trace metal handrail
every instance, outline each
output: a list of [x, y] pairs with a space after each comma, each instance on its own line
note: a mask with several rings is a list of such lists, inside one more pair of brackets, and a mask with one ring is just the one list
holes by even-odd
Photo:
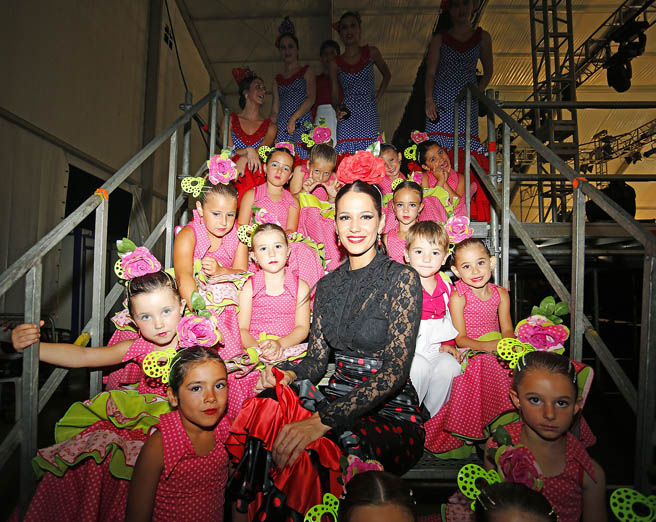
[[[105, 296], [105, 284], [107, 260], [107, 224], [109, 209], [109, 196], [148, 158], [168, 140], [170, 145], [167, 202], [166, 212], [144, 244], [151, 249], [164, 232], [166, 252], [164, 265], [168, 268], [172, 263], [173, 227], [175, 216], [186, 200], [182, 194], [176, 198], [178, 131], [183, 128], [183, 147], [181, 169], [184, 174], [189, 174], [191, 129], [191, 118], [210, 102], [211, 106], [211, 139], [209, 149], [210, 157], [214, 154], [218, 105], [220, 101], [227, 115], [228, 110], [220, 90], [213, 90], [192, 106], [190, 92], [185, 97], [184, 114], [141, 149], [91, 196], [72, 213], [49, 232], [0, 275], [0, 297], [4, 294], [21, 278], [25, 275], [25, 322], [38, 323], [41, 312], [42, 280], [42, 259], [91, 213], [95, 211], [93, 293], [92, 300], [92, 317], [82, 331], [89, 333], [93, 346], [102, 346], [105, 317], [123, 292], [119, 283]], [[23, 350], [22, 386], [20, 391], [22, 398], [20, 416], [13, 428], [0, 445], [0, 466], [4, 464], [17, 445], [20, 444], [20, 480], [19, 503], [21, 514], [25, 513], [34, 489], [34, 475], [30, 463], [37, 450], [37, 420], [38, 414], [52, 395], [67, 373], [64, 369], [56, 368], [39, 391], [39, 342]], [[90, 397], [101, 391], [101, 372], [93, 371], [90, 380]], [[223, 131], [223, 146], [227, 146], [227, 129]], [[204, 162], [198, 172], [203, 172]]]
[[[654, 441], [652, 437], [655, 425], [654, 412], [656, 408], [656, 238], [615, 202], [588, 182], [585, 177], [577, 173], [561, 158], [498, 106], [496, 102], [483, 94], [476, 86], [469, 84], [462, 89], [454, 104], [454, 129], [458, 129], [457, 122], [460, 104], [464, 99], [466, 104], [465, 149], [465, 186], [470, 187], [470, 166], [476, 170], [482, 183], [501, 215], [501, 284], [507, 287], [509, 270], [509, 226], [513, 229], [560, 298], [569, 304], [572, 314], [570, 343], [572, 359], [581, 361], [584, 335], [636, 416], [635, 486], [648, 492], [649, 482], [648, 470], [654, 456]], [[585, 196], [589, 197], [632, 237], [642, 244], [644, 252], [639, 381], [637, 389], [617, 362], [583, 311], [585, 247]], [[575, 186], [572, 213], [572, 267], [571, 294], [510, 208], [510, 133], [511, 129], [544, 159], [558, 170], [563, 177]], [[487, 109], [488, 129], [494, 137], [495, 116], [502, 121], [503, 157], [500, 195], [497, 189], [496, 162], [496, 147], [490, 147], [490, 171], [496, 174], [488, 177], [471, 153], [469, 145], [471, 136], [470, 121], [472, 95]], [[493, 206], [491, 225], [493, 250], [498, 253], [499, 230], [496, 224], [497, 212]], [[459, 136], [454, 132], [454, 162], [457, 170]], [[469, 210], [470, 196], [467, 190], [466, 201]]]

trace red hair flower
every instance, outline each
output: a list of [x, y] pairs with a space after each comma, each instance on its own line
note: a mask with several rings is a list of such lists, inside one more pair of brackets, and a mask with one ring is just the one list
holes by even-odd
[[348, 184], [358, 180], [371, 184], [375, 184], [381, 182], [384, 178], [386, 174], [386, 169], [384, 159], [374, 156], [371, 152], [360, 150], [355, 155], [347, 156], [341, 162], [337, 170], [337, 180], [344, 184]]

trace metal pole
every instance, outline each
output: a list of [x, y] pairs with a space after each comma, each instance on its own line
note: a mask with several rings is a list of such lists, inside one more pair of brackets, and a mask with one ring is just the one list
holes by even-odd
[[509, 282], [509, 247], [510, 209], [510, 129], [508, 125], [504, 123], [503, 128], [503, 167], [502, 172], [503, 176], [502, 183], [502, 216], [501, 239], [502, 246], [501, 249], [502, 268], [501, 279], [501, 286], [508, 288]]
[[[496, 191], [497, 181], [496, 152], [496, 134], [494, 113], [487, 110], [487, 128], [489, 156], [489, 169], [488, 173], [493, 186]], [[490, 235], [492, 252], [495, 256], [499, 254], [499, 234], [498, 215], [495, 206], [490, 204]], [[499, 265], [498, 262], [494, 269], [494, 281], [499, 284]], [[494, 93], [493, 89], [489, 89], [485, 92], [488, 98], [494, 99]]]
[[[172, 265], [172, 257], [174, 234], [175, 202], [176, 184], [177, 150], [177, 141], [178, 131], [176, 130], [173, 134], [170, 139], [169, 172], [168, 181], [167, 204], [166, 223], [165, 256], [165, 267], [169, 269]], [[183, 169], [184, 167], [184, 151], [183, 149]], [[189, 166], [187, 162], [187, 176]], [[187, 136], [185, 131], [185, 141]]]
[[211, 124], [210, 125], [210, 137], [209, 156], [210, 160], [215, 154], [215, 147], [217, 116], [218, 90], [216, 94], [212, 99], [210, 107], [211, 114], [210, 117]]
[[[104, 346], [105, 295], [107, 256], [107, 233], [109, 202], [103, 196], [100, 204], [96, 209], [94, 243], [93, 286], [92, 305], [91, 342], [93, 347]], [[91, 371], [90, 376], [90, 397], [93, 397], [102, 391], [102, 371]]]
[[[21, 519], [26, 512], [33, 494], [35, 486], [35, 477], [31, 464], [32, 458], [36, 455], [37, 445], [38, 401], [39, 367], [39, 341], [23, 350], [23, 362], [22, 377], [20, 422], [22, 431], [20, 457], [20, 485], [19, 498]], [[39, 257], [37, 261], [26, 275], [24, 319], [26, 323], [40, 324], [42, 281], [42, 258]]]
[[224, 116], [223, 125], [223, 136], [222, 134], [223, 147], [224, 149], [228, 148], [229, 144], [229, 139], [228, 141], [229, 133], [229, 128], [230, 110], [226, 107], [223, 112]]
[[454, 104], [454, 116], [453, 120], [454, 128], [454, 140], [453, 144], [454, 158], [454, 170], [459, 173], [459, 157], [458, 153], [459, 147], [459, 134], [458, 130], [459, 122], [459, 102], [455, 101]]
[[571, 281], [572, 295], [570, 348], [570, 357], [576, 361], [582, 361], [583, 337], [585, 331], [583, 319], [584, 311], [584, 286], [585, 264], [585, 197], [580, 189], [574, 188], [573, 198], [572, 219], [572, 277]]
[[654, 441], [653, 437], [655, 426], [654, 413], [656, 409], [656, 256], [650, 255], [644, 259], [641, 328], [639, 377], [638, 388], [636, 437], [635, 458], [635, 478], [634, 482], [637, 489], [645, 492], [650, 490], [648, 472], [654, 457]]
[[[472, 96], [471, 91], [467, 88], [466, 95], [466, 102], [465, 139], [465, 186], [465, 198], [466, 202], [467, 216], [471, 218], [470, 209], [470, 200], [471, 196], [470, 191], [470, 185], [471, 143], [471, 114]], [[457, 132], [457, 128], [455, 128], [453, 132]]]

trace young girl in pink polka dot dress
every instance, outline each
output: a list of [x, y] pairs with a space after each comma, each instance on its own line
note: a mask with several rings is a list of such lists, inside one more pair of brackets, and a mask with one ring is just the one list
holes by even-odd
[[[224, 363], [214, 351], [199, 347], [190, 347], [179, 351], [171, 364], [169, 378], [168, 398], [175, 411], [163, 415], [157, 428], [144, 445], [137, 460], [128, 495], [126, 519], [130, 521], [142, 520], [187, 522], [205, 520], [222, 521], [228, 469], [228, 458], [224, 443], [229, 431], [230, 423], [224, 415], [228, 398], [226, 369]], [[116, 519], [124, 519], [117, 512]]]
[[510, 303], [508, 291], [490, 282], [496, 261], [482, 241], [474, 238], [469, 238], [457, 244], [454, 249], [452, 271], [460, 280], [455, 283], [456, 291], [451, 294], [449, 305], [454, 327], [459, 332], [455, 342], [461, 352], [467, 352], [465, 372], [453, 380], [450, 398], [437, 415], [427, 422], [426, 446], [430, 451], [450, 457], [466, 456], [473, 447], [463, 448], [463, 441], [481, 441], [487, 438], [489, 425], [501, 414], [512, 409], [509, 396], [511, 378], [508, 370], [501, 366], [496, 355], [497, 342], [503, 337], [515, 337], [510, 314]]
[[[309, 286], [293, 272], [285, 267], [289, 251], [285, 234], [278, 225], [268, 223], [259, 226], [253, 233], [252, 238], [253, 255], [259, 268], [242, 289], [240, 296], [240, 307], [239, 320], [242, 342], [245, 348], [256, 347], [262, 359], [280, 362], [284, 357], [285, 349], [295, 347], [295, 353], [306, 351], [297, 347], [307, 339], [310, 325]], [[243, 392], [237, 399], [239, 409], [243, 401], [255, 395], [254, 388], [260, 373], [257, 369], [244, 377], [241, 387]]]
[[[236, 188], [231, 183], [217, 183], [213, 186], [206, 181], [207, 185], [204, 189], [193, 213], [194, 219], [178, 233], [174, 245], [174, 267], [181, 294], [189, 305], [192, 292], [199, 291], [204, 298], [206, 306], [211, 310], [217, 321], [217, 326], [223, 337], [223, 342], [219, 347], [219, 354], [224, 360], [240, 356], [243, 352], [237, 316], [238, 288], [245, 280], [241, 274], [247, 270], [247, 263], [236, 261], [236, 254], [240, 243], [235, 225], [238, 198]], [[240, 383], [230, 374], [230, 393], [239, 393]], [[238, 412], [232, 405], [237, 401], [228, 401], [228, 418], [235, 418]]]
[[333, 216], [335, 196], [341, 185], [336, 179], [335, 172], [337, 157], [335, 150], [324, 142], [312, 147], [307, 165], [300, 165], [296, 167], [290, 185], [290, 190], [293, 195], [298, 197], [300, 209], [298, 231], [309, 237], [318, 244], [323, 243], [325, 251], [327, 270], [334, 270], [340, 265], [344, 256], [343, 251], [338, 244]]
[[[576, 365], [561, 355], [548, 352], [531, 352], [520, 359], [516, 367], [510, 393], [513, 405], [519, 410], [521, 421], [505, 426], [515, 445], [519, 445], [528, 450], [528, 456], [533, 458], [535, 469], [544, 483], [541, 492], [551, 504], [560, 522], [577, 522], [582, 519], [606, 522], [606, 492], [604, 471], [588, 454], [583, 445], [569, 430], [583, 405], [583, 398], [578, 395]], [[496, 458], [507, 481], [526, 472], [526, 459], [514, 454], [512, 446]], [[497, 467], [486, 452], [486, 464], [488, 468]], [[487, 448], [498, 448], [499, 444], [493, 439], [489, 439]], [[525, 468], [523, 472], [518, 469], [521, 464]], [[512, 474], [517, 469], [517, 475]]]
[[383, 236], [383, 240], [390, 258], [400, 263], [405, 264], [406, 237], [409, 229], [417, 222], [419, 215], [423, 209], [423, 191], [420, 185], [412, 181], [402, 179], [395, 186], [391, 203], [397, 225]]
[[[128, 280], [128, 311], [138, 331], [137, 340], [125, 340], [108, 347], [86, 348], [75, 345], [40, 343], [40, 360], [64, 367], [102, 367], [135, 362], [115, 375], [116, 385], [139, 383], [138, 390], [104, 392], [87, 401], [74, 403], [55, 427], [55, 445], [39, 450], [33, 462], [38, 474], [42, 477], [24, 520], [86, 521], [122, 519], [132, 469], [150, 428], [159, 421], [159, 416], [172, 410], [165, 397], [167, 385], [159, 378], [148, 377], [141, 369], [141, 363], [151, 352], [178, 348], [177, 331], [185, 305], [179, 295], [175, 279], [161, 270], [161, 265], [144, 249], [122, 259], [125, 272], [131, 271], [130, 263], [154, 262], [151, 272]], [[18, 351], [38, 340], [39, 330], [33, 325], [21, 325], [12, 332], [12, 341]]]
[[[266, 183], [251, 189], [244, 194], [241, 203], [238, 220], [239, 225], [249, 224], [254, 218], [256, 222], [264, 209], [265, 219], [277, 222], [288, 235], [295, 233], [298, 227], [299, 211], [298, 203], [292, 194], [284, 188], [291, 176], [294, 162], [294, 156], [287, 148], [278, 148], [271, 152], [264, 167], [266, 178]], [[290, 244], [289, 268], [296, 273], [299, 278], [307, 282], [312, 289], [325, 272], [318, 254], [312, 247], [300, 241]], [[238, 250], [237, 257], [239, 264], [246, 262], [248, 251], [246, 245], [241, 245]]]

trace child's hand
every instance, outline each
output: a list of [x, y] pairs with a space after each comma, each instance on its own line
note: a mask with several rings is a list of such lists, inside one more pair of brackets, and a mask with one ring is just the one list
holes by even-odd
[[331, 176], [327, 182], [323, 185], [326, 191], [328, 196], [329, 202], [334, 202], [338, 192], [341, 187], [341, 183], [337, 181], [336, 177]]
[[302, 189], [305, 192], [310, 193], [320, 184], [319, 181], [316, 181], [310, 177], [303, 182]]
[[460, 363], [462, 359], [462, 355], [456, 347], [450, 344], [441, 344], [439, 351], [443, 353], [448, 353], [455, 357]]
[[221, 271], [222, 267], [219, 264], [215, 258], [209, 257], [204, 257], [201, 261], [201, 266], [206, 275], [210, 276], [217, 275], [222, 275]]
[[283, 349], [278, 340], [272, 339], [266, 339], [257, 346], [259, 346], [262, 358], [263, 358], [269, 361], [278, 361], [282, 356]]
[[44, 320], [41, 320], [38, 328], [36, 324], [21, 324], [12, 330], [11, 337], [13, 346], [16, 351], [20, 351], [38, 341], [40, 337], [40, 327], [44, 325]]

